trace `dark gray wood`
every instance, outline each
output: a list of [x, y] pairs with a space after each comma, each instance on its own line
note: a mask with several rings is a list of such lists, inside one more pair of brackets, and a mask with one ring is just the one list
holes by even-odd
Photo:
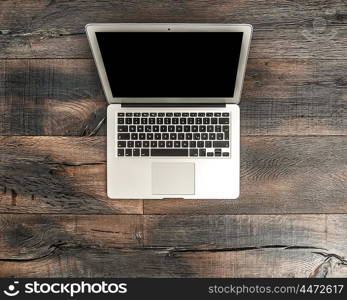
[[[241, 135], [336, 135], [347, 134], [346, 126], [347, 113], [345, 97], [346, 91], [345, 71], [347, 67], [347, 60], [266, 59], [251, 59], [248, 65], [241, 104]], [[106, 104], [93, 61], [89, 59], [73, 60], [58, 59], [28, 60], [0, 60], [0, 135], [69, 135], [75, 136], [90, 135], [105, 116], [106, 112]], [[106, 127], [105, 123], [93, 134], [106, 135]]]
[[106, 146], [104, 137], [78, 138], [50, 137], [0, 137], [0, 189], [0, 212], [30, 213], [64, 213], [71, 214], [75, 213], [84, 214], [143, 214], [143, 208], [141, 199], [114, 201], [106, 196]]
[[23, 215], [0, 215], [0, 277], [10, 276], [23, 277], [65, 277], [69, 276], [104, 277], [257, 277], [331, 277], [347, 275], [346, 261], [342, 258], [346, 255], [346, 216], [338, 215], [248, 216], [145, 216], [144, 224], [141, 216], [83, 216], [39, 215], [35, 216]]
[[[343, 136], [329, 137], [246, 137], [241, 139], [241, 197], [236, 200], [176, 200], [144, 200], [144, 213], [149, 214], [256, 214], [275, 213], [279, 214], [296, 213], [343, 213], [347, 212], [346, 191], [346, 175], [345, 168], [347, 156], [346, 146], [347, 137]], [[0, 137], [0, 150], [2, 154], [0, 164], [0, 182], [4, 192], [0, 196], [0, 212], [61, 213], [96, 213], [103, 214], [126, 213], [142, 213], [142, 200], [111, 200], [106, 197], [106, 146], [104, 137]]]
[[346, 49], [346, 7], [342, 1], [290, 1], [286, 0], [276, 1], [255, 0], [247, 1], [234, 0], [228, 1], [145, 1], [81, 1], [20, 0], [15, 2], [11, 1], [2, 1], [1, 5], [2, 17], [0, 21], [0, 57], [5, 58], [23, 57], [82, 58], [91, 57], [84, 31], [85, 24], [100, 22], [163, 22], [222, 23], [249, 23], [254, 26], [255, 32], [251, 53], [251, 57], [263, 58], [284, 57], [306, 57], [342, 59], [345, 55]]

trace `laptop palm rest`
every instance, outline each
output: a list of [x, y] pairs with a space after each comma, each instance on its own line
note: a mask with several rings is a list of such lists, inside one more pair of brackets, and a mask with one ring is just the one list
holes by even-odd
[[151, 167], [152, 179], [152, 195], [193, 195], [195, 192], [195, 163], [157, 163], [152, 163]]

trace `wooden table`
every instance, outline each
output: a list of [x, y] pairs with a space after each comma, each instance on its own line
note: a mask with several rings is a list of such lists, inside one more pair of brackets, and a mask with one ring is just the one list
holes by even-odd
[[[217, 1], [107, 1], [18, 0], [0, 1], [0, 276], [64, 277], [69, 276], [108, 277], [322, 277], [347, 276], [347, 191], [346, 84], [347, 52], [346, 5], [344, 1], [233, 0]], [[91, 22], [198, 22], [251, 23], [255, 27], [241, 105], [241, 197], [237, 200], [112, 200], [107, 198], [105, 190], [105, 175], [106, 129], [104, 124], [96, 130], [105, 115], [106, 104], [84, 32], [84, 25]]]

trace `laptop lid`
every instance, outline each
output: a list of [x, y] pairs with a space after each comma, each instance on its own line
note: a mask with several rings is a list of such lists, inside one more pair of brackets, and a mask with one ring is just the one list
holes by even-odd
[[88, 39], [108, 103], [239, 103], [240, 99], [252, 32], [252, 25], [212, 24], [180, 24], [118, 23], [116, 24], [86, 24], [86, 30]]

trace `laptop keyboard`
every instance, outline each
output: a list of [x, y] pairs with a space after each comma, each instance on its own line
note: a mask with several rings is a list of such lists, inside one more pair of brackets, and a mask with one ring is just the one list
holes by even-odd
[[153, 157], [170, 156], [177, 157], [225, 158], [230, 157], [230, 112], [144, 112], [140, 113], [134, 112], [118, 112], [117, 117], [117, 155], [120, 157]]

